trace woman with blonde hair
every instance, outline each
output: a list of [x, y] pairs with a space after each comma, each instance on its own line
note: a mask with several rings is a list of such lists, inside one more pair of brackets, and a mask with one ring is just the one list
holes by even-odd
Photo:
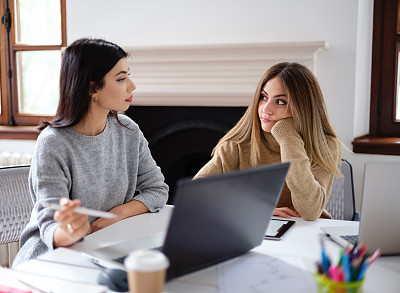
[[330, 194], [334, 175], [340, 175], [338, 168], [341, 156], [341, 144], [330, 123], [322, 93], [316, 78], [308, 68], [298, 63], [283, 62], [270, 67], [261, 78], [252, 101], [244, 115], [238, 122], [218, 143], [213, 151], [211, 160], [196, 174], [195, 179], [225, 172], [281, 162], [287, 162], [291, 163], [280, 199], [274, 212], [275, 216], [288, 217], [301, 217], [307, 220], [314, 220], [319, 217], [331, 218], [330, 214], [324, 209]]

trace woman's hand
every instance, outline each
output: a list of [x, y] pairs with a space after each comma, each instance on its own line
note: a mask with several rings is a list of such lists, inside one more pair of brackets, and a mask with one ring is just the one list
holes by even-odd
[[301, 215], [287, 207], [284, 207], [280, 208], [275, 208], [273, 214], [275, 216], [283, 217], [284, 218], [297, 217], [301, 217]]
[[54, 215], [54, 220], [59, 224], [55, 231], [53, 242], [54, 247], [62, 247], [69, 246], [75, 243], [86, 235], [90, 229], [90, 224], [87, 215], [78, 214], [74, 212], [74, 209], [80, 206], [80, 200], [74, 200], [72, 201], [66, 198], [62, 198], [60, 201], [61, 210], [56, 211]]
[[[90, 229], [88, 233], [89, 234], [100, 230], [104, 228], [121, 220], [121, 219], [117, 217], [112, 219], [100, 218], [92, 222], [91, 225]], [[110, 212], [112, 211], [111, 209]]]
[[149, 211], [147, 207], [141, 202], [136, 200], [133, 200], [125, 204], [112, 208], [109, 212], [113, 213], [113, 214], [117, 215], [117, 218], [109, 219], [104, 218], [100, 218], [91, 223], [91, 227], [88, 234], [95, 232], [115, 223], [125, 218], [140, 214], [145, 213]]

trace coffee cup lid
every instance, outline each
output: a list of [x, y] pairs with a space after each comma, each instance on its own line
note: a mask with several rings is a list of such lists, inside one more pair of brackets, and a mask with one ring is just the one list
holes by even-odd
[[131, 252], [124, 262], [125, 266], [128, 270], [134, 270], [144, 272], [150, 272], [164, 269], [168, 268], [169, 264], [168, 258], [160, 251], [152, 250], [136, 250], [138, 251]]

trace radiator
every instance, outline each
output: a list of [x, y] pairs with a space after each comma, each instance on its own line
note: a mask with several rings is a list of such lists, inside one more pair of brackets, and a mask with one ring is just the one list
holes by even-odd
[[[0, 151], [0, 167], [5, 166], [20, 165], [31, 164], [32, 154], [27, 152], [12, 152]], [[7, 266], [5, 267], [11, 266], [12, 262], [16, 255], [19, 249], [19, 242], [14, 242], [12, 243], [4, 244], [0, 245], [0, 266]]]
[[31, 164], [32, 154], [27, 152], [12, 152], [0, 151], [0, 166], [20, 165], [25, 164]]

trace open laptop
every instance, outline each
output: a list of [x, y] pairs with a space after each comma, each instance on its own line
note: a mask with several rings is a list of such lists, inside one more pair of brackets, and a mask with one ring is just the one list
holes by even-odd
[[368, 248], [367, 250], [370, 254], [380, 247], [382, 254], [390, 255], [400, 254], [400, 215], [399, 211], [400, 203], [400, 161], [396, 162], [368, 161], [365, 165], [363, 190], [361, 212], [359, 227], [323, 227], [321, 228], [327, 236], [343, 246], [349, 245], [348, 238], [352, 245], [359, 243], [365, 243]]
[[170, 266], [167, 271], [167, 280], [229, 259], [244, 253], [261, 244], [266, 230], [282, 190], [289, 166], [287, 162], [259, 167], [236, 171], [194, 180], [182, 180], [178, 182], [175, 197], [175, 205], [164, 240], [162, 235], [158, 234], [150, 237], [121, 243], [82, 253], [91, 261], [105, 267], [124, 269], [123, 260], [132, 250], [161, 246], [161, 251], [169, 258]]

